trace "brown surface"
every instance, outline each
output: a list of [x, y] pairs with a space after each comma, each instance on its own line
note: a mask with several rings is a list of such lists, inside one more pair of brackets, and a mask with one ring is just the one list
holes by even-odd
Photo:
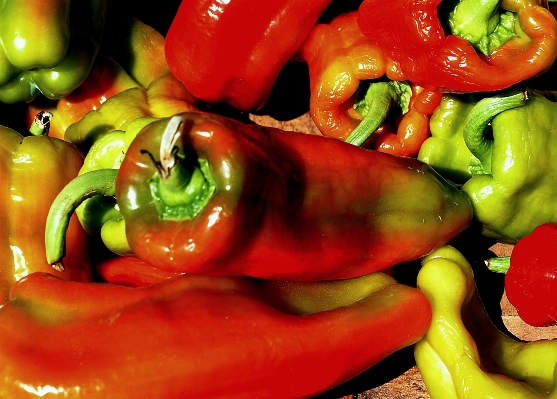
[[[411, 348], [406, 348], [377, 365], [363, 375], [338, 388], [319, 396], [320, 399], [408, 399], [429, 399], [430, 397], [418, 371], [414, 364]], [[520, 339], [527, 341], [549, 338], [557, 338], [557, 326], [538, 328], [530, 326], [521, 321], [515, 309], [502, 292], [499, 305], [500, 309], [500, 320], [512, 335]], [[280, 121], [264, 116], [250, 115], [250, 119], [254, 122], [262, 125], [311, 134], [320, 134], [308, 113], [290, 121]], [[512, 251], [512, 245], [496, 244], [489, 248], [495, 255], [502, 256], [510, 255]]]

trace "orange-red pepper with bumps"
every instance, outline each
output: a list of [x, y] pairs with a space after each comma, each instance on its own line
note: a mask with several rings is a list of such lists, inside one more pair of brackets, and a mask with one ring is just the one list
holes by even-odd
[[10, 344], [0, 346], [2, 382], [0, 392], [2, 398], [34, 398], [48, 394], [70, 398], [104, 399], [149, 398], [308, 398], [325, 391], [362, 373], [390, 354], [416, 342], [425, 334], [431, 319], [430, 303], [418, 289], [398, 283], [385, 273], [377, 273], [350, 280], [320, 283], [300, 283], [261, 281], [251, 279], [186, 275], [145, 287], [133, 288], [110, 284], [69, 282], [44, 273], [35, 273], [18, 282], [11, 291], [10, 300], [0, 308], [0, 341]]
[[167, 61], [171, 71], [196, 98], [211, 103], [225, 103], [243, 111], [257, 110], [264, 106], [281, 71], [296, 53], [331, 0], [273, 0], [259, 1], [183, 0], [180, 5], [166, 35], [165, 50]]
[[87, 236], [76, 217], [71, 218], [65, 237], [67, 244], [67, 260], [64, 273], [53, 269], [46, 259], [44, 238], [46, 221], [50, 206], [58, 194], [67, 183], [77, 176], [83, 162], [83, 155], [71, 144], [45, 135], [48, 128], [48, 115], [45, 119], [37, 118], [37, 136], [29, 135], [25, 136], [7, 127], [0, 126], [0, 220], [2, 227], [0, 231], [0, 304], [7, 300], [9, 290], [15, 282], [27, 275], [38, 271], [49, 272], [65, 279], [88, 281], [91, 277], [88, 255], [88, 241]]
[[[311, 92], [310, 97], [310, 113], [313, 120], [323, 135], [340, 139], [358, 145], [397, 155], [414, 156], [418, 153], [420, 146], [429, 135], [429, 117], [440, 101], [442, 94], [424, 89], [418, 86], [405, 83], [406, 79], [399, 66], [377, 45], [364, 36], [357, 24], [357, 11], [337, 15], [329, 24], [317, 24], [299, 52], [300, 58], [306, 62], [309, 68]], [[393, 89], [395, 82], [402, 82], [399, 90]], [[395, 106], [399, 106], [399, 112], [394, 112]]]
[[[542, 6], [542, 0], [492, 0], [479, 3], [472, 0], [466, 1], [468, 9], [464, 9], [464, 17], [474, 29], [491, 34], [493, 25], [492, 16], [498, 17], [499, 8], [516, 14], [517, 22], [511, 29], [513, 37], [485, 55], [479, 52], [464, 34], [446, 34], [440, 16], [441, 0], [399, 0], [388, 2], [377, 0], [364, 0], [358, 11], [358, 23], [364, 35], [384, 50], [387, 55], [399, 63], [403, 74], [412, 82], [433, 91], [465, 93], [502, 90], [522, 81], [532, 78], [548, 70], [557, 58], [557, 22], [549, 10]], [[484, 5], [489, 9], [482, 15]], [[466, 2], [461, 0], [457, 7]]]

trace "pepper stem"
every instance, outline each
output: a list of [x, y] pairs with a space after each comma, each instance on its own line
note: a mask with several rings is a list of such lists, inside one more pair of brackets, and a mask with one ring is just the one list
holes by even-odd
[[159, 173], [149, 181], [151, 192], [161, 220], [191, 220], [202, 210], [216, 190], [216, 184], [213, 178], [208, 161], [204, 159], [198, 159], [193, 150], [186, 154], [176, 144], [185, 127], [182, 116], [176, 115], [170, 119], [161, 138], [160, 155], [160, 161], [156, 161], [148, 151], [141, 151], [149, 156], [156, 166]]
[[510, 256], [506, 256], [504, 257], [497, 257], [491, 258], [485, 261], [487, 266], [490, 271], [498, 273], [506, 274], [509, 269], [510, 265]]
[[53, 114], [44, 110], [37, 113], [32, 124], [29, 129], [29, 133], [34, 136], [48, 135], [50, 127], [50, 122]]
[[473, 175], [486, 174], [491, 173], [491, 165], [493, 145], [493, 139], [487, 138], [485, 132], [492, 119], [497, 115], [507, 110], [519, 107], [525, 104], [528, 98], [527, 92], [518, 92], [514, 91], [503, 95], [482, 99], [474, 106], [468, 115], [465, 123], [464, 132], [464, 140], [469, 150], [480, 162], [481, 166], [471, 171]]
[[62, 260], [66, 253], [65, 238], [70, 219], [75, 210], [83, 201], [96, 195], [115, 196], [115, 183], [118, 169], [99, 169], [82, 174], [71, 181], [65, 186], [55, 199], [51, 206], [47, 217], [45, 233], [46, 254], [47, 262], [53, 266], [53, 268], [59, 271], [64, 271]]
[[379, 82], [371, 83], [368, 88], [363, 99], [355, 103], [354, 107], [363, 117], [362, 121], [351, 133], [345, 141], [350, 144], [361, 146], [380, 126], [385, 120], [394, 104], [400, 104], [404, 114], [407, 110], [411, 93], [411, 88], [407, 83], [391, 81], [392, 82]]

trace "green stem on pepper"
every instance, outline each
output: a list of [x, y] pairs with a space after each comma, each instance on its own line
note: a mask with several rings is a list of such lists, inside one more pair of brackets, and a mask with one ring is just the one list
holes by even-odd
[[354, 129], [345, 141], [350, 144], [361, 146], [380, 126], [385, 120], [394, 104], [400, 104], [404, 114], [408, 111], [411, 89], [407, 83], [391, 81], [389, 82], [375, 82], [370, 84], [363, 98], [355, 103], [354, 108], [362, 115], [363, 119], [361, 123]]
[[55, 270], [64, 271], [64, 266], [62, 260], [65, 254], [65, 237], [71, 216], [75, 210], [83, 201], [96, 195], [115, 196], [115, 180], [119, 169], [100, 169], [94, 171], [88, 172], [77, 177], [68, 183], [55, 199], [49, 211], [47, 218], [45, 232], [46, 255], [48, 263], [52, 265]]
[[461, 0], [450, 14], [449, 21], [452, 34], [461, 37], [470, 43], [487, 57], [496, 49], [513, 37], [517, 36], [515, 29], [515, 24], [517, 17], [515, 13], [508, 11], [501, 13], [500, 4], [502, 0]]
[[498, 273], [506, 274], [509, 269], [510, 265], [510, 256], [503, 256], [501, 257], [494, 257], [487, 260], [486, 263], [487, 266], [490, 271]]
[[161, 220], [192, 220], [203, 209], [216, 190], [216, 184], [213, 178], [208, 161], [204, 159], [197, 159], [195, 153], [185, 154], [175, 145], [185, 127], [182, 116], [178, 115], [170, 119], [161, 138], [160, 155], [160, 161], [156, 161], [148, 151], [141, 151], [149, 156], [156, 166], [159, 173], [149, 181], [151, 192]]
[[43, 110], [38, 113], [35, 117], [32, 124], [29, 129], [29, 133], [34, 136], [48, 135], [50, 127], [50, 122], [53, 115], [52, 113]]
[[493, 144], [493, 140], [486, 137], [485, 131], [493, 118], [501, 112], [524, 105], [528, 97], [527, 92], [518, 92], [514, 91], [499, 96], [484, 98], [477, 103], [470, 112], [466, 120], [464, 131], [464, 140], [471, 153], [480, 161], [481, 165], [479, 168], [475, 168], [471, 171], [473, 175], [487, 174], [491, 173], [491, 163]]

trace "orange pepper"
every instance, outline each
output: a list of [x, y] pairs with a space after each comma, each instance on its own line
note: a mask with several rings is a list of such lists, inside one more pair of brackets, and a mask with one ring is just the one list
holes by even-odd
[[[386, 116], [370, 129], [362, 124], [365, 119], [354, 107], [357, 91], [362, 81], [385, 79], [398, 82], [406, 80], [398, 62], [393, 61], [376, 45], [364, 36], [357, 24], [357, 12], [353, 11], [339, 15], [328, 24], [319, 24], [315, 26], [310, 36], [300, 50], [300, 56], [309, 66], [311, 92], [310, 101], [310, 113], [315, 123], [323, 135], [333, 137], [367, 147], [396, 155], [412, 156], [416, 155], [422, 142], [429, 136], [429, 117], [441, 99], [441, 94], [425, 90], [417, 86], [413, 86], [409, 112], [394, 120], [386, 120]], [[353, 139], [353, 132], [359, 127], [369, 139]]]

